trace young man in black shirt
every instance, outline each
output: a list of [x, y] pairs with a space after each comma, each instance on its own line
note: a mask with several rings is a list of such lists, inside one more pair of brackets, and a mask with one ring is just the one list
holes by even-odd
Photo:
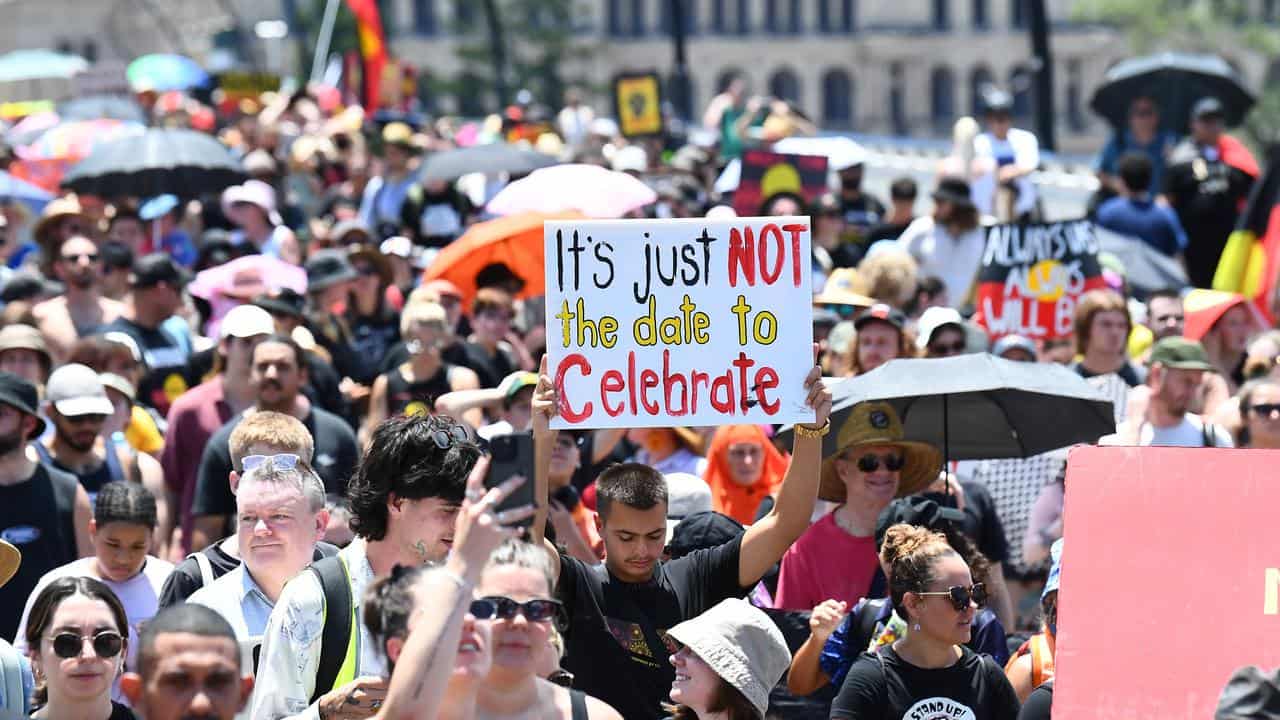
[[[328, 494], [342, 494], [358, 460], [358, 450], [354, 433], [344, 420], [313, 405], [300, 391], [307, 378], [303, 352], [291, 338], [277, 335], [261, 341], [254, 349], [250, 378], [257, 395], [255, 407], [250, 410], [269, 410], [291, 415], [300, 420], [314, 439], [314, 469], [324, 482]], [[231, 471], [240, 469], [233, 464], [229, 446], [229, 437], [244, 415], [233, 419], [214, 434], [205, 448], [198, 473], [192, 512], [195, 517], [191, 549], [197, 550], [228, 534], [226, 524], [235, 511], [235, 500], [227, 481]]]
[[665, 636], [668, 628], [696, 616], [726, 598], [744, 596], [808, 527], [816, 499], [822, 458], [822, 436], [827, 433], [831, 394], [822, 384], [818, 367], [806, 379], [807, 405], [815, 410], [815, 425], [796, 425], [794, 453], [773, 510], [739, 537], [716, 548], [696, 551], [671, 562], [660, 562], [666, 540], [667, 486], [663, 476], [647, 465], [633, 463], [614, 466], [603, 473], [597, 483], [600, 530], [606, 547], [606, 564], [594, 567], [557, 551], [544, 537], [550, 459], [557, 432], [549, 429], [550, 417], [556, 413], [556, 394], [544, 361], [533, 403], [535, 446], [535, 493], [539, 509], [532, 528], [533, 541], [545, 543], [557, 578], [556, 594], [575, 620], [568, 634], [564, 668], [575, 675], [577, 688], [615, 707], [627, 720], [654, 720], [664, 716], [660, 706], [667, 699], [675, 673], [668, 659], [675, 650]]
[[122, 316], [103, 327], [102, 332], [122, 332], [130, 337], [141, 353], [148, 371], [138, 384], [137, 395], [139, 401], [166, 415], [173, 400], [189, 388], [183, 373], [191, 351], [190, 344], [163, 326], [182, 306], [182, 289], [187, 279], [186, 272], [165, 253], [154, 253], [135, 260], [130, 277], [131, 288]]

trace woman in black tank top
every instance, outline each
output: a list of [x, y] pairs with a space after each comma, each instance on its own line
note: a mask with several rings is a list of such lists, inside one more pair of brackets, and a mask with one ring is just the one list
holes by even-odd
[[[368, 414], [364, 428], [366, 434], [387, 418], [392, 416], [434, 413], [435, 400], [440, 396], [453, 391], [478, 388], [480, 383], [473, 370], [445, 362], [441, 355], [450, 340], [445, 312], [438, 303], [427, 301], [414, 301], [406, 306], [400, 320], [402, 333], [410, 354], [409, 360], [379, 376], [372, 386]], [[477, 422], [480, 418], [466, 418]]]

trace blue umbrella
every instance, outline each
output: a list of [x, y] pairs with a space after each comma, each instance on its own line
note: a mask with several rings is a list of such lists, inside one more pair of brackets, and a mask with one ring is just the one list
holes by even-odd
[[134, 90], [163, 92], [176, 90], [180, 91], [209, 84], [210, 76], [195, 61], [182, 55], [170, 54], [152, 54], [140, 57], [130, 63], [126, 71], [128, 82]]
[[35, 185], [17, 178], [6, 172], [0, 171], [0, 201], [21, 201], [37, 213], [41, 211], [47, 202], [53, 198], [52, 194]]

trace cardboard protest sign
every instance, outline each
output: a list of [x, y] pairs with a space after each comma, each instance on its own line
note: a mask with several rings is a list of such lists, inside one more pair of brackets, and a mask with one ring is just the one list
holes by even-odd
[[656, 72], [621, 74], [615, 77], [613, 84], [615, 109], [618, 119], [619, 130], [623, 136], [629, 138], [654, 136], [663, 134], [664, 127], [661, 105], [661, 81]]
[[984, 327], [993, 339], [1014, 332], [1035, 339], [1049, 339], [1071, 335], [1075, 308], [1079, 297], [1089, 290], [1106, 287], [1098, 260], [1099, 245], [1092, 222], [1084, 220], [1054, 223], [1002, 224], [988, 228], [986, 245], [977, 280], [975, 320]]
[[801, 196], [807, 204], [827, 190], [827, 178], [828, 158], [824, 156], [794, 155], [755, 149], [744, 151], [741, 160], [741, 172], [739, 184], [734, 193], [733, 207], [739, 215], [751, 216], [760, 213], [762, 204], [776, 193], [785, 192]]
[[811, 235], [807, 216], [708, 220], [549, 221], [544, 224], [548, 370], [558, 387], [559, 413], [552, 427], [570, 428], [698, 426], [740, 423], [812, 422], [815, 412], [805, 406], [804, 380], [814, 363], [812, 349]]
[[1280, 491], [1274, 475], [1280, 454], [1274, 451], [1159, 448], [1081, 447], [1070, 453], [1066, 478], [1065, 529], [1059, 606], [1053, 720], [1099, 720], [1141, 718], [1200, 720], [1211, 718], [1223, 687], [1237, 668], [1255, 664], [1270, 669], [1280, 666], [1280, 555], [1273, 532]]
[[241, 100], [247, 99], [258, 100], [261, 95], [266, 92], [277, 92], [281, 86], [281, 79], [279, 75], [268, 73], [246, 72], [227, 72], [217, 75], [217, 84], [222, 93], [222, 99], [219, 106], [223, 109], [235, 108]]

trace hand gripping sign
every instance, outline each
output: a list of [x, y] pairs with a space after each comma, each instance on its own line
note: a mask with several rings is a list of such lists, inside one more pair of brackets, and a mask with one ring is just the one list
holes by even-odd
[[811, 238], [808, 217], [594, 221], [552, 221], [545, 224], [548, 367], [560, 398], [555, 428], [707, 426], [728, 423], [783, 423], [813, 421], [815, 411], [805, 406], [804, 379], [813, 365], [812, 342]]

